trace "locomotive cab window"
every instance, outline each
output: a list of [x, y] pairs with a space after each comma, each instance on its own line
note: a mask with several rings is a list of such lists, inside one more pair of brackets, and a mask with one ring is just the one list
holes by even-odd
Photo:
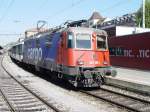
[[73, 34], [72, 33], [68, 33], [68, 39], [67, 44], [67, 48], [74, 48], [73, 38]]
[[106, 36], [98, 35], [97, 36], [97, 49], [107, 49]]
[[88, 34], [77, 34], [76, 37], [76, 48], [83, 49], [91, 49], [91, 36]]

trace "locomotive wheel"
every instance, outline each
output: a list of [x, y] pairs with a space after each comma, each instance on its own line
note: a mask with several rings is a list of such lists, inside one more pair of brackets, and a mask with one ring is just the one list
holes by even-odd
[[63, 74], [62, 73], [58, 73], [57, 76], [60, 80], [61, 79], [63, 78]]
[[100, 87], [104, 82], [104, 80], [102, 76], [98, 75], [97, 77], [96, 75], [96, 82]]

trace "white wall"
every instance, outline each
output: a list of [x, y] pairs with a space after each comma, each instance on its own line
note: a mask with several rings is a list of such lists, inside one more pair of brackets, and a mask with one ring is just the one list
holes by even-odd
[[132, 27], [120, 26], [116, 26], [116, 36], [127, 35], [136, 33], [149, 32], [150, 32], [150, 28], [144, 28]]

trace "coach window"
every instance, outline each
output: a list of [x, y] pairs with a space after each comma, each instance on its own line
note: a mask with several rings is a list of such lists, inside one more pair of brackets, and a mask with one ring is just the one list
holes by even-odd
[[97, 36], [97, 49], [106, 49], [107, 48], [106, 41], [106, 36], [98, 35]]
[[72, 33], [68, 33], [68, 39], [67, 44], [67, 48], [74, 48], [73, 38], [73, 34]]

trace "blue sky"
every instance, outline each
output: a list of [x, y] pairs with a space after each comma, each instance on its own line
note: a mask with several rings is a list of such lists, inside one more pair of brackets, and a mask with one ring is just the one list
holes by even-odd
[[[142, 0], [0, 0], [0, 34], [10, 34], [14, 33], [19, 34], [23, 33], [25, 30], [31, 28], [36, 27], [36, 22], [39, 20], [45, 20], [48, 22], [48, 26], [51, 27], [59, 25], [67, 20], [71, 20], [88, 19], [91, 15], [93, 11], [97, 11], [104, 17], [115, 18], [113, 17], [121, 16], [125, 14], [134, 12], [138, 10], [142, 2]], [[9, 43], [7, 42], [15, 41], [19, 37], [15, 36], [6, 36], [0, 35], [0, 45], [3, 45]]]

